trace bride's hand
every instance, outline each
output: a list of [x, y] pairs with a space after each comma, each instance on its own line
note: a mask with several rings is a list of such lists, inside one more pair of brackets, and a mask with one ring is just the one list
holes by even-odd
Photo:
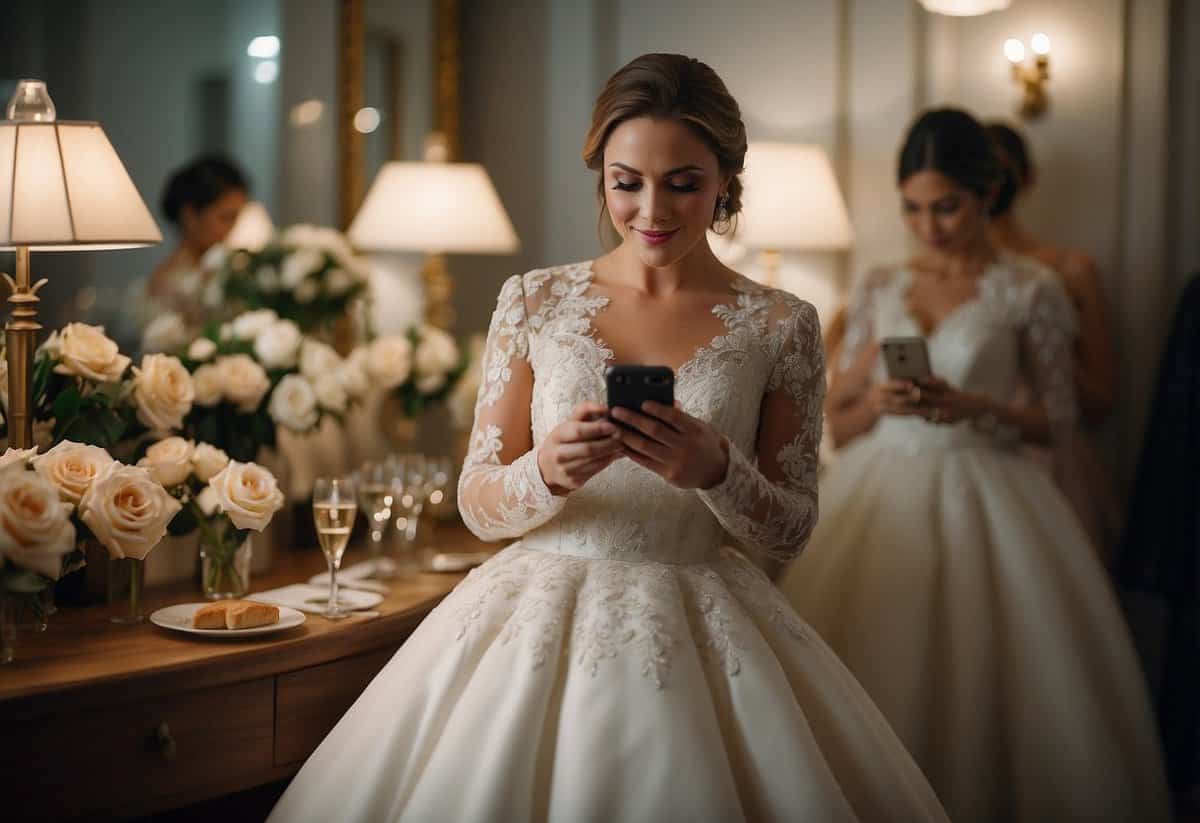
[[618, 407], [612, 409], [612, 417], [629, 427], [619, 431], [618, 436], [624, 447], [624, 454], [635, 462], [659, 475], [678, 488], [711, 488], [724, 480], [729, 464], [728, 444], [724, 436], [707, 423], [689, 415], [678, 408], [648, 401], [642, 404], [642, 413]]
[[935, 376], [931, 376], [918, 381], [921, 394], [919, 402], [919, 414], [931, 422], [939, 424], [953, 424], [965, 420], [973, 419], [988, 411], [988, 401], [978, 396], [958, 390], [942, 378]]
[[553, 494], [560, 496], [579, 488], [614, 461], [622, 456], [621, 442], [618, 436], [618, 427], [606, 419], [608, 408], [600, 403], [584, 402], [575, 407], [570, 416], [551, 431], [542, 442], [537, 455], [537, 463], [543, 479]]
[[911, 416], [924, 414], [921, 407], [923, 391], [918, 385], [908, 380], [886, 380], [872, 385], [867, 394], [867, 401], [870, 405], [876, 418], [885, 415]]

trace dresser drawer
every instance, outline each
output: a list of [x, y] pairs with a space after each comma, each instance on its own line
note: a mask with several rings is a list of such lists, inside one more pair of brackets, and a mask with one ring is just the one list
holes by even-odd
[[269, 678], [131, 703], [45, 715], [32, 722], [10, 721], [3, 730], [4, 746], [0, 746], [0, 760], [5, 810], [17, 810], [17, 820], [102, 819], [134, 809], [164, 808], [180, 801], [222, 792], [252, 775], [261, 776], [272, 768], [274, 678]]
[[279, 675], [277, 679], [276, 708], [275, 765], [282, 766], [299, 762], [307, 758], [397, 650], [397, 647], [347, 658]]

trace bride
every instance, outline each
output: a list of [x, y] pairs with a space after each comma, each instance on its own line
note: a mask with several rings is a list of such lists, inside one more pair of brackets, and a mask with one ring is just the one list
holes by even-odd
[[[1050, 444], [1060, 470], [1069, 470], [1076, 415], [1070, 306], [1053, 273], [1030, 259], [996, 251], [988, 241], [986, 213], [998, 173], [989, 141], [980, 124], [963, 111], [929, 111], [914, 124], [901, 151], [898, 176], [904, 217], [924, 248], [909, 263], [871, 273], [849, 307], [843, 348], [829, 392], [830, 428], [844, 451], [822, 482], [823, 515], [807, 553], [786, 572], [781, 587], [863, 683], [930, 779], [952, 819], [967, 821], [1162, 821], [1169, 817], [1165, 784], [1143, 680], [1114, 595], [1075, 514], [1046, 472], [1018, 448], [1022, 441]], [[922, 336], [935, 374], [917, 383], [884, 379], [878, 344], [890, 336]], [[1043, 409], [1011, 407], [1017, 383], [1036, 386]]]
[[[945, 820], [938, 801], [900, 742], [848, 672], [746, 557], [722, 546], [726, 531], [763, 559], [783, 560], [802, 547], [816, 519], [816, 461], [824, 380], [818, 326], [812, 306], [737, 275], [717, 262], [704, 236], [738, 212], [746, 137], [737, 104], [707, 65], [678, 55], [643, 55], [613, 75], [596, 104], [584, 159], [598, 173], [601, 202], [621, 242], [615, 250], [592, 262], [534, 271], [505, 282], [491, 323], [470, 451], [459, 486], [460, 508], [472, 531], [488, 540], [520, 538], [472, 574], [428, 617], [309, 759], [271, 815], [273, 821], [870, 821]], [[607, 417], [604, 368], [613, 362], [663, 364], [675, 367], [677, 404]]]

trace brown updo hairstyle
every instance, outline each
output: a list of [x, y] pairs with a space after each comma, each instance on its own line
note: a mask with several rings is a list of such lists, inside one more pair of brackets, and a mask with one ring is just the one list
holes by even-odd
[[[677, 120], [691, 129], [716, 155], [721, 172], [732, 174], [728, 188], [727, 215], [732, 219], [742, 208], [742, 183], [738, 175], [742, 172], [747, 146], [746, 132], [738, 104], [714, 70], [700, 60], [677, 54], [651, 53], [635, 58], [611, 76], [596, 101], [583, 152], [583, 159], [589, 169], [599, 172], [597, 192], [600, 205], [599, 226], [602, 242], [616, 234], [607, 215], [603, 175], [604, 149], [613, 130], [628, 120], [645, 117]], [[717, 220], [714, 206], [713, 223]]]

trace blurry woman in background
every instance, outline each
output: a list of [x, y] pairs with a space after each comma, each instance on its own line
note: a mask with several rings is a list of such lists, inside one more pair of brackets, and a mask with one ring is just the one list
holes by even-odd
[[163, 212], [178, 231], [179, 242], [172, 254], [155, 269], [146, 287], [146, 294], [158, 310], [178, 313], [192, 325], [203, 321], [203, 311], [199, 298], [204, 283], [200, 265], [205, 254], [229, 234], [248, 198], [249, 184], [243, 172], [229, 160], [216, 155], [197, 158], [172, 174], [162, 195], [161, 206]]
[[[930, 780], [953, 821], [1152, 821], [1168, 819], [1167, 793], [1141, 672], [1111, 588], [1074, 513], [1049, 476], [1019, 446], [1023, 443], [1046, 444], [1059, 456], [1076, 437], [1072, 309], [1054, 274], [1033, 259], [997, 250], [986, 231], [999, 169], [984, 127], [965, 112], [946, 109], [926, 113], [912, 126], [899, 156], [898, 179], [904, 218], [923, 248], [909, 262], [872, 271], [852, 298], [826, 407], [834, 436], [844, 449], [821, 483], [822, 514], [809, 547], [787, 572], [780, 586], [872, 695]], [[888, 337], [922, 337], [933, 373], [917, 381], [886, 379], [877, 352]], [[1037, 403], [1017, 407], [1012, 401], [1019, 385], [1034, 387]]]
[[[1078, 320], [1074, 377], [1082, 424], [1086, 430], [1093, 430], [1104, 422], [1111, 412], [1115, 396], [1116, 368], [1107, 301], [1099, 274], [1092, 258], [1082, 251], [1053, 246], [1030, 233], [1018, 217], [1015, 208], [1021, 197], [1031, 190], [1035, 181], [1035, 170], [1024, 139], [1016, 130], [1002, 122], [986, 126], [1000, 164], [1001, 178], [993, 204], [988, 233], [993, 244], [999, 248], [1036, 259], [1054, 271], [1072, 301]], [[1080, 487], [1063, 489], [1106, 562], [1119, 533], [1119, 504], [1108, 480], [1107, 473], [1088, 441], [1078, 456], [1086, 464], [1077, 475], [1083, 483]]]

